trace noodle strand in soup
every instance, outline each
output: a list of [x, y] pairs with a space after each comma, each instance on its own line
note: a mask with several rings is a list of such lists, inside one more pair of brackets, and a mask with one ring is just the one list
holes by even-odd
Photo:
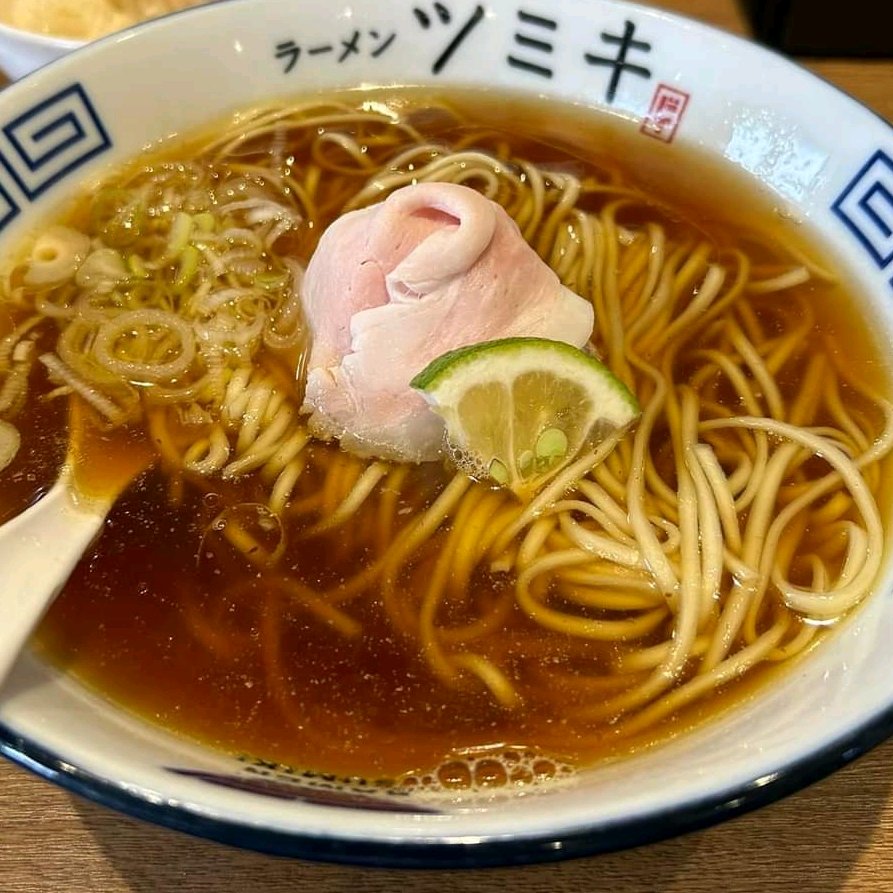
[[[87, 399], [97, 426], [125, 426], [155, 441], [168, 494], [199, 513], [198, 577], [180, 585], [184, 638], [222, 660], [257, 667], [260, 695], [298, 737], [321, 708], [296, 682], [296, 672], [314, 676], [313, 657], [292, 651], [299, 627], [321, 651], [320, 681], [345, 662], [377, 680], [368, 690], [348, 687], [364, 706], [352, 735], [376, 741], [386, 703], [393, 701], [418, 744], [373, 757], [360, 744], [337, 765], [403, 772], [463, 750], [502, 740], [581, 760], [600, 742], [644, 741], [671, 718], [757, 668], [795, 658], [870, 593], [886, 546], [881, 507], [882, 464], [893, 443], [893, 410], [874, 385], [843, 367], [834, 335], [815, 337], [821, 296], [836, 294], [833, 276], [792, 241], [700, 223], [662, 205], [617, 167], [587, 162], [568, 151], [464, 121], [451, 107], [408, 101], [387, 111], [332, 102], [308, 102], [241, 113], [225, 131], [135, 163], [78, 204], [57, 234], [69, 257], [60, 273], [41, 276], [35, 248], [10, 270], [3, 289], [10, 318], [0, 352], [0, 417], [29, 443], [28, 408], [36, 401]], [[301, 273], [322, 230], [341, 214], [381, 201], [398, 189], [419, 182], [463, 183], [503, 206], [541, 258], [595, 309], [594, 349], [639, 399], [643, 412], [633, 432], [583, 454], [528, 505], [448, 468], [408, 466], [352, 456], [310, 437], [301, 414], [301, 371], [308, 340], [300, 309]], [[459, 732], [438, 726], [423, 747], [426, 707], [386, 688], [367, 658], [385, 653], [415, 681], [407, 687], [453, 710]], [[220, 611], [198, 608], [217, 599], [246, 615], [242, 633], [220, 631]], [[308, 731], [302, 762], [339, 760]], [[63, 637], [66, 599], [84, 598], [71, 590], [48, 619], [53, 639]], [[209, 596], [203, 563], [208, 554], [219, 571]]]

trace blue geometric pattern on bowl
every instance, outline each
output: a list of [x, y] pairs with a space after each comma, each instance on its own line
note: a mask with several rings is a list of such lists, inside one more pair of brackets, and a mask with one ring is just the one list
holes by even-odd
[[[112, 141], [87, 93], [79, 83], [75, 83], [42, 100], [2, 126], [3, 141], [0, 145], [0, 162], [26, 198], [33, 200], [96, 156], [110, 148]], [[0, 183], [0, 230], [15, 215], [9, 210], [16, 205]]]
[[8, 191], [4, 188], [2, 183], [0, 183], [0, 231], [14, 218], [18, 215], [20, 209]]
[[893, 160], [884, 150], [878, 150], [866, 162], [832, 205], [832, 209], [866, 249], [879, 268], [886, 269], [893, 261]]

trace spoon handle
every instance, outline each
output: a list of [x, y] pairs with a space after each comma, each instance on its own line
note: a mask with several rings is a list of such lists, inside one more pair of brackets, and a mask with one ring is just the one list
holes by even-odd
[[84, 505], [77, 503], [64, 477], [38, 502], [0, 528], [0, 686], [2, 684], [31, 633], [68, 578], [75, 565], [100, 531], [108, 506], [94, 502]]

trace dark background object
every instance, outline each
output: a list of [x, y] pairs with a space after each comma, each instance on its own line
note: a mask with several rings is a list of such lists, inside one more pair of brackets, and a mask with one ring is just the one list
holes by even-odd
[[893, 57], [893, 4], [888, 0], [850, 0], [834, 3], [823, 0], [739, 0], [753, 29], [755, 38], [761, 42], [789, 54], [821, 56]]

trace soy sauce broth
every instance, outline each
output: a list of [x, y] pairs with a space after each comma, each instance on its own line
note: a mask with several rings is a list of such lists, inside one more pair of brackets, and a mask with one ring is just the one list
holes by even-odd
[[[95, 547], [83, 558], [41, 627], [35, 642], [44, 656], [114, 702], [162, 727], [229, 752], [255, 755], [297, 767], [371, 777], [429, 770], [455, 755], [504, 745], [552, 754], [581, 767], [662, 741], [746, 699], [777, 671], [761, 668], [637, 738], [618, 741], [610, 728], [576, 727], [562, 715], [561, 704], [572, 706], [580, 700], [579, 688], [537, 681], [536, 664], [608, 666], [616, 654], [616, 645], [591, 642], [583, 658], [577, 644], [543, 635], [516, 607], [506, 614], [503, 637], [487, 646], [524, 668], [524, 708], [505, 711], [482, 688], [444, 686], [432, 673], [414, 645], [393, 628], [375, 590], [350, 608], [361, 633], [345, 636], [280, 588], [269, 571], [240, 561], [210, 529], [213, 519], [229, 506], [257, 504], [256, 483], [248, 480], [224, 487], [187, 481], [172, 491], [170, 475], [160, 460], [119, 498]], [[757, 229], [802, 243], [814, 256], [824, 253], [786, 216], [781, 216], [751, 187], [688, 147], [653, 145], [626, 122], [527, 99], [461, 94], [447, 98], [465, 120], [461, 125], [425, 111], [426, 95], [402, 90], [392, 104], [404, 113], [411, 108], [414, 125], [442, 141], [474, 144], [484, 127], [511, 145], [514, 154], [581, 173], [608, 168], [656, 194], [655, 217], [669, 227], [693, 225], [720, 247], [740, 244], [744, 230]], [[65, 412], [59, 400], [43, 400], [18, 421], [25, 446], [16, 462], [0, 474], [0, 519], [10, 518], [48, 489], [66, 452]], [[818, 344], [830, 337], [865, 380], [887, 391], [888, 371], [878, 347], [846, 287], [810, 283], [805, 287], [815, 302], [818, 323], [810, 336]], [[306, 585], [325, 589], [360, 570], [374, 555], [362, 536], [374, 536], [376, 518], [363, 510], [349, 529], [303, 543], [297, 530], [283, 564]], [[442, 467], [412, 469], [408, 494], [398, 513], [418, 512], [450, 477]], [[477, 604], [496, 604], [513, 582], [497, 573], [475, 577]], [[291, 248], [305, 264], [323, 226], [295, 237]], [[431, 569], [422, 559], [403, 583], [421, 587]], [[111, 447], [106, 443], [96, 447], [94, 486], [101, 487], [101, 469]], [[314, 480], [309, 474], [293, 498], [312, 497]], [[155, 159], [176, 157], [183, 147], [162, 145]], [[87, 197], [67, 212], [71, 222], [85, 215]], [[780, 381], [782, 392], [795, 393], [798, 380]], [[318, 445], [312, 448], [332, 462], [333, 447]], [[692, 180], [710, 182], [710, 189], [689, 189]], [[38, 380], [37, 391], [49, 391], [48, 383]]]

